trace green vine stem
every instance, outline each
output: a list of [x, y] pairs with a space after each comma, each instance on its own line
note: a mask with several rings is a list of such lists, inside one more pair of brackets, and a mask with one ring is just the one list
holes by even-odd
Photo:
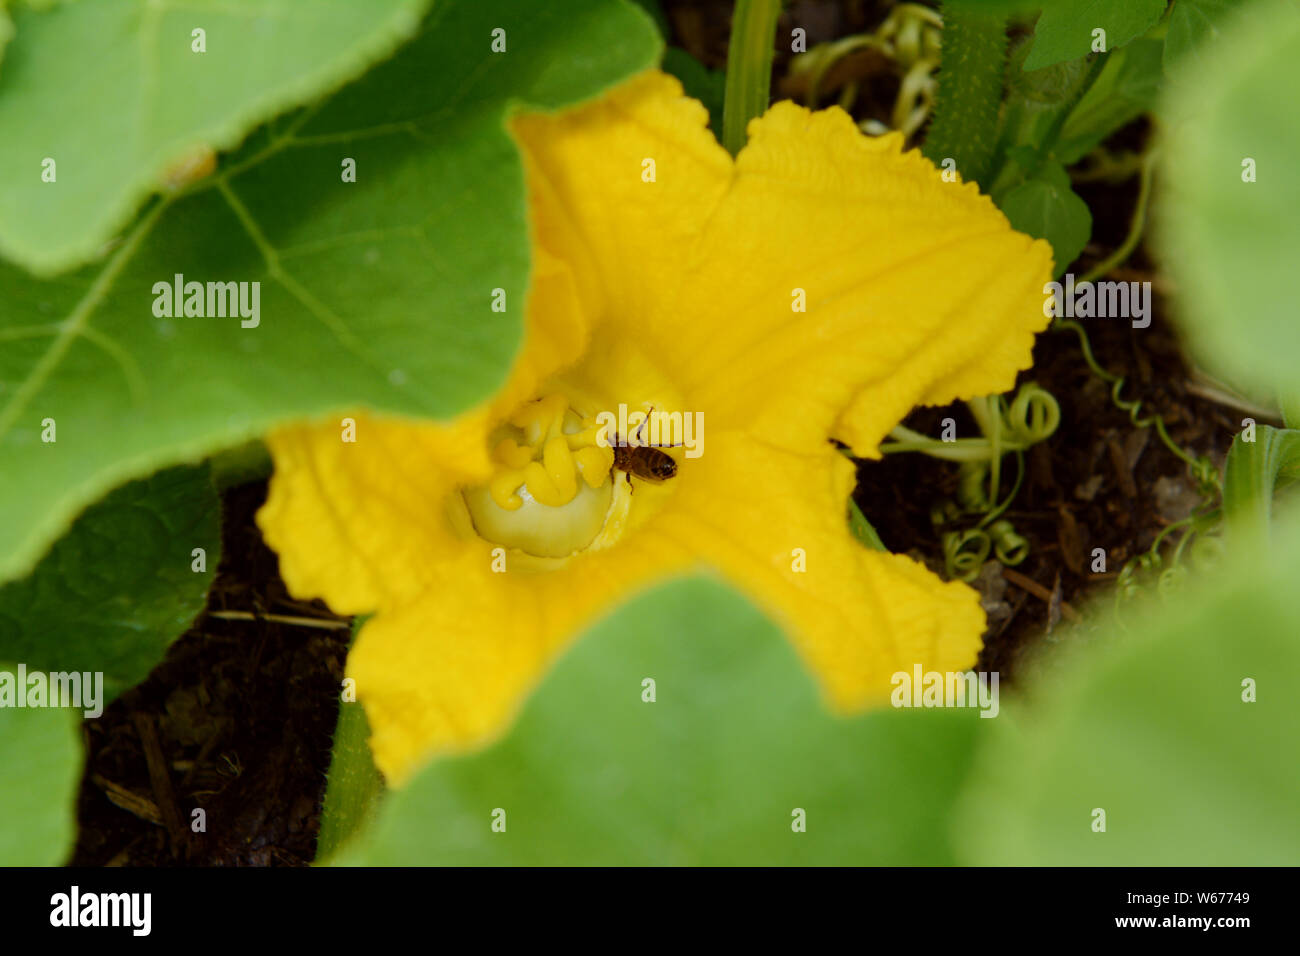
[[728, 51], [723, 114], [723, 145], [734, 157], [746, 143], [748, 122], [766, 112], [769, 102], [775, 31], [781, 7], [780, 0], [736, 0]]
[[1081, 278], [1080, 283], [1096, 281], [1120, 266], [1130, 257], [1137, 247], [1145, 230], [1153, 172], [1158, 151], [1153, 149], [1142, 158], [1140, 170], [1139, 192], [1127, 235], [1121, 245], [1109, 256], [1097, 264]]
[[1195, 457], [1171, 439], [1167, 431], [1163, 418], [1156, 413], [1144, 418], [1140, 417], [1142, 400], [1126, 401], [1119, 396], [1126, 380], [1103, 369], [1095, 359], [1087, 333], [1077, 321], [1066, 319], [1057, 319], [1052, 326], [1056, 329], [1066, 329], [1074, 331], [1078, 337], [1082, 354], [1091, 371], [1101, 379], [1111, 385], [1111, 398], [1116, 407], [1128, 413], [1132, 424], [1140, 429], [1154, 426], [1164, 445], [1188, 466], [1189, 471], [1197, 482], [1203, 496], [1217, 496], [1220, 490], [1219, 476], [1213, 462], [1206, 457]]
[[[1033, 382], [1025, 382], [1009, 404], [1003, 396], [980, 396], [966, 403], [983, 437], [975, 439], [936, 440], [900, 425], [891, 432], [895, 440], [881, 445], [881, 453], [920, 452], [932, 457], [961, 463], [957, 500], [967, 512], [984, 513], [976, 527], [945, 532], [941, 537], [948, 577], [972, 582], [991, 552], [1005, 565], [1013, 566], [1024, 561], [1029, 552], [1028, 540], [1016, 533], [1010, 521], [997, 520], [1019, 493], [1025, 474], [1024, 451], [1054, 434], [1060, 423], [1060, 407], [1053, 395]], [[999, 501], [1002, 456], [1014, 453], [1017, 465], [1017, 476], [1008, 494]], [[937, 528], [960, 518], [962, 511], [949, 500], [932, 509], [932, 522]]]
[[936, 458], [958, 462], [988, 462], [1010, 452], [1023, 451], [1053, 435], [1060, 422], [1060, 407], [1052, 394], [1034, 383], [1024, 383], [1008, 407], [1001, 396], [986, 396], [970, 400], [967, 405], [985, 437], [944, 441], [932, 438], [901, 425], [891, 430], [893, 441], [881, 443], [881, 453], [920, 452]]
[[984, 184], [997, 144], [998, 115], [1003, 91], [1003, 79], [1007, 48], [1006, 17], [986, 10], [966, 0], [944, 0], [942, 7], [941, 57], [934, 117], [923, 148], [923, 154], [938, 166], [947, 158], [953, 159], [962, 181]]

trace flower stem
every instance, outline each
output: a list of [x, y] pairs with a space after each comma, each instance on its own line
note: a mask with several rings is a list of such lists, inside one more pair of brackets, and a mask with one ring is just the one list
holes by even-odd
[[781, 7], [780, 0], [735, 0], [727, 64], [723, 119], [723, 145], [734, 156], [746, 144], [748, 122], [766, 112], [769, 101], [775, 30]]

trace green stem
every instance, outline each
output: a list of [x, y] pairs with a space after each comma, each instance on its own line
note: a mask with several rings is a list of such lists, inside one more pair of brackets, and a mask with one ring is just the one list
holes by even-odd
[[[368, 741], [369, 728], [362, 704], [354, 702], [341, 702], [320, 825], [316, 857], [317, 861], [326, 863], [351, 837], [371, 822], [383, 790], [383, 779], [374, 765]], [[353, 634], [361, 623], [359, 618]]]
[[1097, 264], [1083, 276], [1080, 282], [1092, 282], [1103, 277], [1124, 263], [1136, 248], [1145, 230], [1149, 197], [1151, 188], [1155, 152], [1154, 150], [1144, 158], [1141, 168], [1141, 175], [1138, 198], [1131, 221], [1129, 230], [1123, 243], [1109, 256]]
[[953, 159], [962, 181], [984, 184], [997, 144], [998, 114], [1003, 92], [1003, 78], [1007, 47], [1006, 17], [981, 9], [968, 1], [944, 0], [941, 57], [934, 117], [923, 148], [923, 154], [938, 166], [947, 158]]
[[[1023, 482], [1025, 471], [1024, 454], [1016, 451], [1018, 468], [1016, 480], [1010, 492], [1001, 503], [996, 505], [992, 511], [988, 512], [980, 522], [978, 527], [982, 528], [988, 525], [1002, 514], [1009, 506], [1018, 494]], [[996, 502], [996, 495], [999, 488], [994, 487], [994, 497], [989, 500]]]
[[1170, 451], [1187, 464], [1199, 481], [1204, 480], [1217, 486], [1217, 480], [1213, 476], [1210, 468], [1173, 441], [1161, 416], [1154, 414], [1142, 419], [1141, 414], [1142, 400], [1126, 401], [1119, 396], [1126, 380], [1107, 371], [1099, 365], [1093, 353], [1087, 333], [1077, 321], [1065, 319], [1056, 319], [1051, 327], [1055, 330], [1073, 330], [1077, 335], [1084, 359], [1095, 375], [1111, 385], [1111, 398], [1116, 407], [1129, 414], [1130, 420], [1135, 427], [1145, 428], [1154, 426], [1161, 441]]
[[769, 102], [775, 31], [781, 8], [780, 0], [736, 0], [728, 53], [723, 118], [723, 145], [734, 156], [746, 143], [748, 122], [766, 112]]

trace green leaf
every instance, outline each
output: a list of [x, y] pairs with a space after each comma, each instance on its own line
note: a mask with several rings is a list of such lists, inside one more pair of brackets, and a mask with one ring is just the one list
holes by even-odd
[[1161, 108], [1172, 119], [1162, 148], [1163, 186], [1156, 205], [1158, 241], [1179, 291], [1175, 313], [1184, 325], [1192, 348], [1208, 371], [1230, 382], [1271, 390], [1293, 388], [1300, 359], [1300, 323], [1295, 322], [1293, 277], [1295, 251], [1300, 245], [1300, 180], [1294, 175], [1295, 157], [1300, 154], [1300, 117], [1285, 105], [1300, 99], [1300, 11], [1291, 3], [1264, 3], [1247, 7], [1213, 47], [1205, 51], [1206, 68], [1180, 72]]
[[[955, 821], [963, 862], [977, 865], [1244, 866], [1300, 864], [1300, 769], [1294, 755], [1300, 727], [1293, 676], [1300, 668], [1300, 605], [1294, 595], [1300, 568], [1300, 539], [1293, 524], [1288, 546], [1279, 553], [1245, 553], [1248, 560], [1215, 570], [1213, 580], [1198, 581], [1175, 601], [1155, 603], [1120, 632], [1097, 639], [1052, 669], [1069, 677], [1034, 689], [1034, 706], [1008, 701], [984, 745]], [[1106, 832], [1093, 832], [1093, 813], [1104, 809]], [[1256, 701], [1244, 702], [1245, 679], [1254, 681]]]
[[[374, 821], [384, 788], [384, 781], [374, 762], [368, 741], [370, 736], [369, 724], [362, 705], [353, 698], [340, 701], [316, 848], [316, 861], [323, 862], [330, 860], [355, 834], [364, 830]], [[354, 619], [351, 634], [353, 641], [367, 618], [360, 616]]]
[[[0, 710], [0, 816], [0, 866], [59, 866], [67, 861], [76, 837], [76, 806], [83, 760], [79, 712], [55, 708], [4, 708]], [[13, 666], [0, 662], [0, 671], [14, 673]]]
[[[220, 556], [219, 505], [206, 467], [173, 469], [125, 486], [84, 512], [67, 536], [58, 541], [29, 577], [0, 587], [0, 659], [24, 662], [29, 670], [103, 672], [107, 700], [142, 680], [203, 608]], [[204, 568], [195, 572], [195, 548], [204, 548]]]
[[671, 26], [659, 0], [630, 0], [630, 2], [642, 9], [653, 21], [661, 37], [666, 40], [671, 32]]
[[4, 5], [0, 3], [0, 66], [2, 64], [6, 48], [13, 37], [14, 31], [14, 27], [12, 19]]
[[319, 862], [329, 861], [357, 832], [362, 831], [374, 821], [384, 788], [383, 779], [374, 764], [368, 740], [370, 734], [368, 722], [361, 704], [354, 701], [341, 703], [333, 744], [328, 780], [322, 811], [316, 857]]
[[[305, 103], [355, 77], [413, 33], [428, 0], [319, 0], [312, 4], [276, 4], [266, 0], [193, 0], [182, 8], [124, 0], [59, 5], [45, 12], [16, 9], [17, 37], [0, 80], [0, 214], [0, 253], [44, 276], [87, 262], [129, 219], [144, 198], [161, 187], [168, 169], [198, 148], [230, 149], [254, 126], [285, 109]], [[42, 181], [44, 159], [56, 160], [56, 182]], [[205, 30], [205, 53], [192, 50], [194, 29]]]
[[864, 545], [874, 550], [886, 551], [887, 550], [877, 531], [865, 516], [855, 500], [849, 499], [849, 519], [850, 529], [856, 539]]
[[1218, 40], [1223, 26], [1240, 6], [1239, 0], [1178, 0], [1174, 3], [1169, 19], [1163, 56], [1163, 68], [1168, 71], [1183, 63], [1196, 69], [1202, 65], [1201, 48]]
[[1254, 440], [1246, 442], [1240, 433], [1235, 437], [1224, 466], [1223, 501], [1225, 525], [1234, 542], [1244, 539], [1253, 543], [1269, 533], [1274, 492], [1281, 474], [1295, 469], [1300, 462], [1300, 431], [1256, 424]]
[[[123, 480], [246, 441], [287, 420], [334, 415], [358, 408], [428, 418], [446, 418], [483, 399], [504, 380], [518, 347], [528, 276], [529, 253], [522, 166], [503, 119], [515, 104], [551, 110], [587, 98], [656, 61], [660, 44], [646, 15], [616, 0], [588, 0], [562, 5], [464, 2], [441, 3], [417, 39], [394, 58], [330, 99], [260, 130], [213, 176], [151, 207], [103, 263], [47, 283], [0, 264], [0, 504], [0, 579], [24, 573], [79, 509]], [[245, 329], [240, 318], [155, 318], [155, 283], [169, 283], [176, 273], [198, 282], [260, 282], [260, 324]], [[491, 30], [507, 28], [507, 53], [491, 53]], [[57, 445], [39, 439], [46, 418], [57, 421]], [[493, 312], [493, 289], [504, 289], [506, 312]], [[346, 159], [356, 162], [356, 182], [341, 180]]]
[[1060, 276], [1077, 257], [1091, 236], [1092, 218], [1086, 203], [1070, 188], [1068, 175], [1058, 162], [1043, 165], [1039, 178], [1030, 179], [1007, 192], [998, 203], [1014, 228], [1031, 236], [1048, 240], [1054, 249], [1055, 275]]
[[[883, 710], [845, 720], [826, 714], [813, 683], [778, 630], [745, 601], [712, 581], [696, 578], [662, 586], [623, 607], [599, 625], [564, 657], [525, 706], [509, 736], [479, 754], [437, 761], [385, 800], [377, 826], [350, 845], [338, 862], [349, 865], [429, 864], [700, 865], [777, 864], [940, 864], [952, 861], [945, 825], [948, 808], [966, 768], [976, 725], [990, 724], [969, 711]], [[493, 810], [505, 810], [506, 832], [492, 832]], [[806, 832], [792, 832], [795, 809], [806, 812]], [[646, 678], [654, 680], [654, 702], [645, 702]]]
[[723, 71], [708, 69], [689, 53], [679, 48], [670, 47], [664, 51], [662, 69], [674, 76], [682, 83], [686, 95], [702, 102], [709, 111], [711, 129], [719, 140], [721, 136], [726, 77]]
[[1161, 61], [1163, 46], [1159, 40], [1139, 39], [1110, 55], [1096, 81], [1070, 113], [1054, 149], [1054, 156], [1065, 165], [1071, 165], [1079, 160], [1109, 135], [1153, 107], [1162, 78]]
[[1158, 22], [1167, 5], [1166, 0], [1072, 0], [1046, 4], [1036, 26], [1032, 48], [1024, 65], [1027, 71], [1088, 55], [1093, 49], [1095, 29], [1105, 29], [1105, 52], [1115, 50], [1144, 33]]

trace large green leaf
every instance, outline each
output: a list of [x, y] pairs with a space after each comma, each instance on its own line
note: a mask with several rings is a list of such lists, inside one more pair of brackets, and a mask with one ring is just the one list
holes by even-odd
[[[390, 413], [445, 418], [483, 398], [503, 380], [518, 345], [529, 263], [522, 168], [503, 118], [513, 102], [550, 110], [590, 96], [655, 60], [660, 46], [649, 18], [619, 0], [584, 0], [563, 5], [463, 2], [439, 4], [412, 45], [331, 99], [262, 129], [210, 178], [153, 205], [102, 263], [47, 283], [0, 265], [0, 580], [24, 572], [81, 508], [121, 481], [252, 438], [279, 422], [364, 406]], [[177, 274], [194, 281], [260, 281], [260, 323], [245, 329], [240, 318], [155, 318], [153, 286]], [[507, 53], [491, 53], [492, 29], [506, 29]], [[46, 418], [57, 421], [57, 445], [38, 439]], [[493, 289], [505, 290], [506, 312], [493, 312]], [[343, 182], [343, 163], [356, 163], [356, 182]]]
[[[1033, 707], [1007, 702], [986, 743], [956, 822], [965, 863], [1011, 865], [1300, 865], [1300, 768], [1295, 760], [1300, 718], [1293, 677], [1300, 671], [1300, 607], [1294, 592], [1300, 569], [1300, 540], [1293, 525], [1290, 546], [1279, 555], [1234, 548], [1233, 556], [1251, 558], [1196, 585], [1195, 592], [1153, 607], [1098, 646], [1070, 659], [1057, 683], [1035, 688]], [[1094, 810], [1105, 811], [1105, 832], [1093, 832]], [[1254, 681], [1255, 702], [1244, 701], [1246, 679]]]
[[1300, 117], [1290, 105], [1300, 99], [1300, 8], [1290, 3], [1262, 3], [1245, 8], [1224, 30], [1222, 38], [1203, 53], [1205, 67], [1177, 73], [1180, 79], [1161, 108], [1172, 124], [1162, 148], [1163, 188], [1157, 206], [1158, 236], [1178, 289], [1177, 312], [1203, 365], [1221, 377], [1262, 388], [1293, 388], [1300, 368], [1300, 323], [1295, 322], [1293, 277], [1295, 249], [1300, 248], [1300, 181], [1295, 174], [1295, 157], [1300, 154]]
[[1217, 41], [1224, 25], [1242, 4], [1240, 0], [1176, 0], [1170, 14], [1163, 58], [1165, 68], [1170, 69], [1181, 64], [1188, 64], [1195, 68], [1204, 66], [1200, 53], [1207, 45]]
[[[311, 4], [248, 0], [194, 0], [182, 6], [124, 0], [97, 0], [91, 3], [61, 4], [40, 13], [20, 6], [14, 11], [17, 33], [0, 79], [0, 253], [43, 275], [86, 262], [125, 224], [144, 197], [158, 188], [168, 168], [196, 147], [232, 148], [258, 123], [355, 78], [414, 31], [428, 0], [316, 0]], [[48, 157], [56, 161], [56, 181], [43, 181], [42, 163]], [[203, 30], [203, 52], [197, 52], [193, 30]]]
[[12, 39], [14, 30], [12, 19], [8, 13], [3, 3], [0, 3], [0, 65], [2, 63], [6, 47]]
[[[480, 754], [436, 762], [385, 800], [378, 824], [351, 844], [337, 862], [349, 864], [944, 864], [953, 860], [945, 828], [950, 803], [966, 770], [976, 726], [992, 724], [969, 711], [880, 711], [845, 720], [827, 715], [810, 678], [778, 630], [742, 599], [712, 581], [697, 578], [665, 585], [628, 604], [597, 626], [559, 663], [525, 707], [510, 735]], [[505, 810], [506, 832], [492, 831], [496, 809]], [[793, 831], [796, 808], [806, 813], [806, 832]], [[655, 701], [645, 702], [646, 679], [653, 679]]]
[[1024, 65], [1025, 70], [1034, 70], [1089, 54], [1100, 37], [1093, 34], [1096, 29], [1104, 30], [1104, 50], [1108, 52], [1119, 48], [1155, 25], [1166, 9], [1167, 0], [1058, 0], [1046, 4], [1036, 25], [1032, 48]]
[[27, 578], [0, 586], [0, 659], [24, 662], [30, 670], [103, 672], [107, 699], [142, 680], [202, 609], [220, 557], [219, 504], [206, 467], [172, 469], [122, 487], [86, 511]]
[[[81, 772], [82, 754], [78, 712], [66, 709], [4, 709], [0, 709], [0, 866], [57, 866], [67, 861], [76, 836], [75, 808]], [[14, 672], [14, 666], [0, 661], [0, 671]]]

